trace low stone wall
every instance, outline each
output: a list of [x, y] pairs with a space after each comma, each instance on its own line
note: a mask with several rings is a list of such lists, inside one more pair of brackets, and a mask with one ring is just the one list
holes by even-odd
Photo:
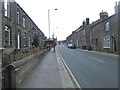
[[34, 48], [32, 49], [21, 52], [15, 53], [4, 53], [3, 64], [3, 66], [5, 66], [15, 61], [18, 61], [27, 57], [34, 54], [39, 52], [43, 50], [43, 49]]
[[46, 54], [48, 50], [44, 50], [44, 51], [39, 52], [35, 54], [33, 54], [25, 58], [14, 62], [10, 64], [5, 67], [3, 73], [4, 73], [3, 76], [4, 74], [3, 82], [4, 86], [2, 87], [7, 88], [18, 88], [24, 79], [31, 71], [39, 62], [41, 59], [45, 54], [45, 52]]

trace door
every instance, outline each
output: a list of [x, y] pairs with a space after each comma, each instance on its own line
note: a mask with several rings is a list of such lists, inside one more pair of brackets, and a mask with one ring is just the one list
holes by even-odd
[[116, 38], [114, 36], [113, 41], [113, 45], [114, 43], [113, 47], [114, 45], [114, 52], [116, 52]]
[[17, 49], [20, 49], [20, 33], [18, 31], [17, 40]]

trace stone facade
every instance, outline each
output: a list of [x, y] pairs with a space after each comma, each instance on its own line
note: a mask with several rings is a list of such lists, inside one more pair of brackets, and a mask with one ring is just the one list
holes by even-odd
[[103, 19], [100, 18], [98, 21], [92, 23], [92, 24], [89, 30], [91, 31], [89, 31], [90, 33], [90, 44], [93, 50], [103, 52], [113, 53], [117, 53], [118, 51], [118, 14], [115, 14], [109, 17], [107, 17]]
[[0, 0], [0, 48], [2, 48], [2, 2]]
[[[102, 52], [104, 52], [118, 54], [119, 50], [117, 49], [119, 49], [119, 45], [120, 41], [117, 39], [119, 39], [118, 36], [119, 38], [118, 34], [119, 36], [118, 32], [119, 34], [118, 26], [119, 26], [118, 24], [119, 12], [114, 14], [115, 15], [109, 16], [108, 17], [108, 13], [102, 11], [100, 14], [100, 19], [96, 20], [97, 21], [90, 23], [92, 24], [86, 23], [90, 21], [86, 18], [86, 22], [84, 21], [82, 25], [83, 26], [80, 26], [77, 30], [73, 31], [75, 33], [73, 33], [66, 38], [67, 45], [69, 43], [74, 43], [78, 48], [92, 50]], [[120, 5], [119, 3], [118, 6]], [[72, 41], [74, 42], [71, 42]]]
[[35, 36], [36, 34], [38, 37], [40, 46], [43, 47], [44, 45], [44, 40], [45, 36], [44, 34], [32, 20], [24, 10], [20, 7], [16, 1], [11, 1], [13, 2], [8, 2], [6, 6], [6, 2], [3, 3], [4, 7], [2, 9], [6, 11], [3, 14], [3, 18], [2, 33], [3, 31], [2, 38], [3, 42], [2, 44], [4, 48], [8, 48], [6, 50], [6, 52], [12, 52], [14, 50], [18, 49], [22, 51], [23, 50], [32, 48], [32, 43]]
[[[118, 25], [119, 23], [118, 28], [118, 47], [120, 46], [120, 3], [119, 1], [118, 12]], [[120, 54], [120, 48], [118, 48], [118, 52], [119, 56]]]

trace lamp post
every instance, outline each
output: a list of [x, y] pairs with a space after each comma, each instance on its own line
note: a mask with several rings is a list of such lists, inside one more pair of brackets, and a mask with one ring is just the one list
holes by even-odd
[[56, 28], [57, 28], [59, 27], [54, 27], [53, 29], [53, 33], [52, 38], [54, 38], [55, 34], [55, 32], [54, 32]]
[[49, 51], [50, 49], [50, 10], [59, 10], [57, 8], [55, 9], [49, 9], [48, 12], [48, 24], [49, 36]]
[[50, 39], [50, 10], [59, 10], [57, 8], [55, 9], [49, 9], [48, 12], [48, 24], [49, 36], [49, 41]]

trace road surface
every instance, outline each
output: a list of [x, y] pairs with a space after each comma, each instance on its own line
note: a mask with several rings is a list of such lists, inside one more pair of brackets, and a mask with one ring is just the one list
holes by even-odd
[[70, 49], [63, 45], [60, 45], [56, 47], [59, 52], [69, 68], [79, 84], [82, 88], [118, 88], [118, 57], [113, 55], [102, 54], [96, 53], [91, 52], [79, 49]]

